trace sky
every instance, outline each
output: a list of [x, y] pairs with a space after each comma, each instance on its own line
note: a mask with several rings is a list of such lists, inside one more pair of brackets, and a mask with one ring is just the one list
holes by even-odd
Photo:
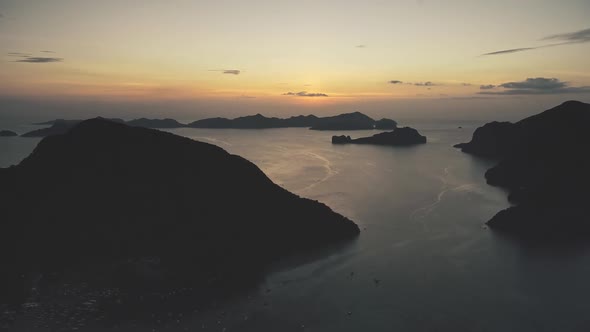
[[372, 1], [192, 0], [100, 0], [0, 0], [0, 112], [15, 117], [28, 115], [78, 117], [104, 115], [124, 117], [149, 116], [193, 119], [209, 116], [236, 116], [255, 113], [272, 115], [325, 114], [359, 111], [374, 115], [439, 118], [464, 116], [488, 118], [495, 114], [501, 118], [509, 118], [548, 108], [566, 100], [574, 99], [590, 102], [590, 0], [509, 0], [484, 1], [442, 0]]

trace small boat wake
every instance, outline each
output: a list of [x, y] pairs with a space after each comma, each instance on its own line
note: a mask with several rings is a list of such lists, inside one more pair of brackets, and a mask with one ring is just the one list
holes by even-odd
[[471, 183], [463, 184], [456, 186], [451, 186], [451, 182], [448, 180], [451, 176], [450, 167], [446, 167], [443, 171], [443, 175], [438, 177], [442, 184], [440, 191], [432, 203], [428, 204], [417, 209], [413, 211], [410, 215], [411, 220], [420, 220], [425, 231], [429, 230], [428, 226], [424, 220], [427, 217], [440, 205], [445, 195], [450, 192], [479, 192], [477, 184]]

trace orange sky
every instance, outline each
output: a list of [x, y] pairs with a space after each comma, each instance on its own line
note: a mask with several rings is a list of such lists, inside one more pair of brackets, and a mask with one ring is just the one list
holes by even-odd
[[[590, 4], [587, 0], [560, 2], [547, 0], [499, 1], [490, 2], [466, 1], [248, 1], [229, 0], [201, 1], [107, 0], [103, 1], [57, 0], [52, 1], [2, 0], [0, 4], [0, 96], [24, 98], [87, 98], [107, 100], [227, 100], [233, 105], [235, 100], [262, 99], [269, 105], [284, 104], [297, 107], [362, 103], [369, 99], [392, 100], [485, 97], [504, 98], [511, 97], [536, 98], [540, 95], [558, 95], [563, 99], [583, 99], [590, 97]], [[504, 50], [514, 50], [493, 55], [481, 54]]]

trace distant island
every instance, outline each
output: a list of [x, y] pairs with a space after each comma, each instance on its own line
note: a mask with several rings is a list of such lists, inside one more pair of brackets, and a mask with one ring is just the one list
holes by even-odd
[[0, 201], [2, 205], [2, 231], [0, 235], [0, 258], [4, 262], [0, 279], [0, 297], [4, 299], [23, 300], [25, 283], [38, 275], [65, 280], [72, 276], [76, 280], [145, 295], [156, 289], [171, 287], [189, 287], [202, 297], [218, 296], [226, 290], [257, 280], [271, 263], [290, 255], [314, 250], [355, 238], [360, 233], [357, 225], [320, 202], [299, 197], [276, 185], [252, 163], [213, 145], [155, 130], [130, 126], [103, 119], [93, 119], [78, 123], [65, 133], [44, 138], [32, 153], [18, 165], [0, 169]]
[[0, 137], [11, 137], [18, 136], [18, 134], [12, 131], [8, 130], [0, 130]]
[[[58, 119], [45, 122], [37, 123], [35, 125], [50, 125], [50, 127], [37, 129], [26, 133], [20, 136], [27, 137], [44, 137], [52, 135], [57, 135], [66, 133], [70, 129], [85, 120], [73, 120]], [[132, 126], [157, 129], [170, 128], [179, 128], [186, 126], [172, 119], [151, 119], [143, 118], [127, 121], [117, 118], [109, 118], [108, 121], [119, 123], [123, 123]]]
[[388, 119], [375, 120], [359, 112], [356, 112], [327, 117], [318, 117], [314, 115], [300, 116], [296, 116], [284, 119], [273, 117], [269, 118], [259, 114], [232, 119], [220, 118], [212, 118], [195, 121], [186, 126], [193, 128], [223, 128], [246, 129], [280, 128], [299, 127], [308, 127], [313, 130], [352, 130], [375, 129], [391, 129], [396, 128], [397, 124], [394, 120]]
[[[378, 129], [385, 130], [397, 128], [397, 122], [391, 119], [385, 119], [375, 120], [359, 112], [356, 112], [327, 117], [318, 117], [314, 115], [302, 116], [304, 115], [290, 117], [285, 119], [273, 117], [266, 117], [260, 114], [229, 119], [219, 117], [199, 120], [186, 124], [181, 123], [173, 119], [151, 119], [143, 118], [126, 121], [117, 118], [109, 119], [114, 122], [123, 123], [132, 126], [157, 129], [169, 129], [186, 127], [191, 128], [230, 129], [259, 129], [282, 128], [309, 128], [313, 130], [365, 130]], [[23, 137], [42, 137], [64, 133], [69, 129], [84, 120], [71, 120], [57, 119], [45, 122], [37, 123], [35, 125], [48, 125], [52, 127], [38, 129], [24, 134]]]
[[498, 213], [487, 223], [491, 228], [530, 238], [561, 238], [568, 241], [578, 237], [590, 238], [590, 230], [589, 215], [586, 206], [590, 196], [590, 123], [590, 104], [574, 101], [568, 101], [556, 107], [515, 123], [503, 122], [491, 122], [476, 130], [471, 142], [455, 145], [466, 153], [498, 159], [498, 164], [486, 172], [485, 176], [489, 184], [509, 189], [509, 200], [516, 205]]
[[332, 136], [332, 144], [370, 144], [379, 145], [402, 146], [421, 144], [426, 143], [427, 139], [425, 136], [420, 135], [417, 130], [409, 127], [405, 127], [401, 128], [397, 128], [390, 132], [379, 133], [372, 136], [353, 139], [349, 136]]
[[168, 118], [162, 119], [157, 119], [139, 118], [141, 119], [136, 119], [124, 122], [128, 125], [138, 127], [161, 129], [168, 128], [181, 128], [187, 126], [180, 123], [176, 120]]

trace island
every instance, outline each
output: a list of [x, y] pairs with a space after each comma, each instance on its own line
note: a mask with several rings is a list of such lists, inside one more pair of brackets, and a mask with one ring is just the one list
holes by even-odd
[[[44, 137], [52, 135], [58, 135], [63, 134], [70, 130], [71, 128], [85, 120], [73, 119], [68, 120], [64, 119], [56, 119], [50, 121], [35, 123], [35, 125], [49, 125], [50, 127], [41, 128], [25, 133], [20, 136], [25, 137]], [[117, 118], [108, 118], [109, 121], [119, 123], [125, 123], [125, 121], [121, 119]], [[99, 117], [96, 119], [104, 119], [106, 118]]]
[[255, 115], [239, 117], [234, 119], [220, 118], [211, 118], [199, 120], [190, 123], [186, 126], [193, 128], [232, 129], [260, 129], [277, 128], [300, 127], [309, 127], [318, 118], [312, 115], [292, 117], [284, 119], [273, 117], [266, 117], [260, 113]]
[[362, 113], [358, 112], [348, 113], [329, 117], [319, 118], [317, 120], [310, 128], [312, 130], [358, 130], [375, 129], [376, 121], [370, 117]]
[[499, 212], [487, 223], [490, 228], [529, 239], [561, 239], [569, 242], [578, 239], [588, 240], [590, 236], [590, 226], [586, 205], [590, 197], [590, 153], [590, 104], [574, 101], [568, 101], [558, 106], [515, 123], [503, 122], [489, 123], [476, 130], [470, 143], [455, 145], [464, 152], [498, 160], [497, 165], [488, 170], [485, 175], [488, 184], [507, 188], [509, 192], [509, 201], [515, 205]]
[[[230, 119], [219, 117], [202, 119], [185, 124], [181, 123], [174, 119], [167, 118], [163, 119], [155, 119], [141, 118], [127, 121], [117, 118], [108, 119], [114, 122], [123, 123], [132, 126], [156, 129], [195, 128], [224, 129], [260, 129], [283, 128], [309, 128], [313, 130], [352, 130], [375, 129], [397, 129], [397, 122], [390, 119], [384, 118], [377, 121], [359, 112], [355, 112], [326, 117], [318, 117], [314, 115], [300, 115], [287, 118], [267, 117], [261, 114], [251, 115]], [[58, 119], [34, 124], [39, 125], [48, 125], [52, 127], [38, 129], [21, 135], [25, 137], [42, 137], [53, 135], [62, 134], [84, 120], [71, 120]]]
[[81, 120], [63, 120], [59, 120], [51, 121], [51, 126], [30, 131], [21, 135], [23, 137], [44, 137], [53, 135], [57, 135], [64, 134], [74, 126], [83, 121]]
[[236, 289], [259, 280], [273, 263], [295, 254], [313, 252], [354, 239], [360, 233], [357, 225], [320, 202], [300, 197], [275, 184], [255, 165], [242, 157], [230, 154], [221, 148], [158, 130], [134, 127], [104, 119], [93, 119], [78, 123], [64, 133], [45, 137], [30, 155], [16, 166], [0, 169], [0, 201], [2, 214], [0, 240], [0, 258], [3, 262], [0, 290], [0, 297], [24, 299], [25, 283], [36, 278], [50, 277], [64, 282], [81, 282], [119, 290], [123, 294], [117, 298], [128, 298], [127, 306], [140, 297], [146, 301], [149, 294], [172, 288], [190, 289], [201, 299], [218, 296], [230, 289]]
[[124, 122], [128, 125], [132, 126], [148, 128], [161, 129], [168, 128], [166, 129], [179, 128], [186, 127], [186, 125], [180, 123], [176, 120], [168, 118], [162, 119], [156, 119], [140, 118]]
[[397, 128], [397, 122], [391, 119], [383, 118], [382, 119], [375, 121], [375, 129], [382, 130], [388, 130]]
[[394, 120], [388, 119], [382, 119], [377, 121], [359, 112], [347, 113], [334, 116], [324, 117], [318, 117], [314, 115], [301, 116], [295, 116], [285, 119], [273, 117], [266, 117], [260, 114], [232, 119], [222, 118], [211, 118], [199, 120], [190, 123], [186, 126], [193, 128], [215, 128], [238, 129], [286, 128], [295, 127], [304, 128], [308, 127], [313, 130], [351, 130], [374, 129], [390, 129], [395, 128], [397, 124]]
[[8, 130], [0, 130], [0, 137], [11, 137], [18, 136], [18, 134], [12, 131]]
[[419, 134], [418, 130], [408, 127], [401, 128], [398, 128], [390, 132], [379, 133], [372, 136], [353, 139], [349, 136], [332, 136], [332, 144], [370, 144], [377, 145], [400, 146], [406, 146], [420, 144], [424, 144], [427, 142], [427, 138]]
[[[56, 119], [48, 121], [43, 122], [33, 123], [34, 125], [51, 126], [58, 122], [63, 123], [68, 123], [72, 126], [81, 122], [85, 120], [79, 119], [68, 119], [58, 118], [60, 119]], [[108, 120], [119, 123], [124, 123], [126, 122], [122, 119], [118, 118], [108, 118]], [[99, 117], [97, 118], [101, 118], [103, 117]]]

